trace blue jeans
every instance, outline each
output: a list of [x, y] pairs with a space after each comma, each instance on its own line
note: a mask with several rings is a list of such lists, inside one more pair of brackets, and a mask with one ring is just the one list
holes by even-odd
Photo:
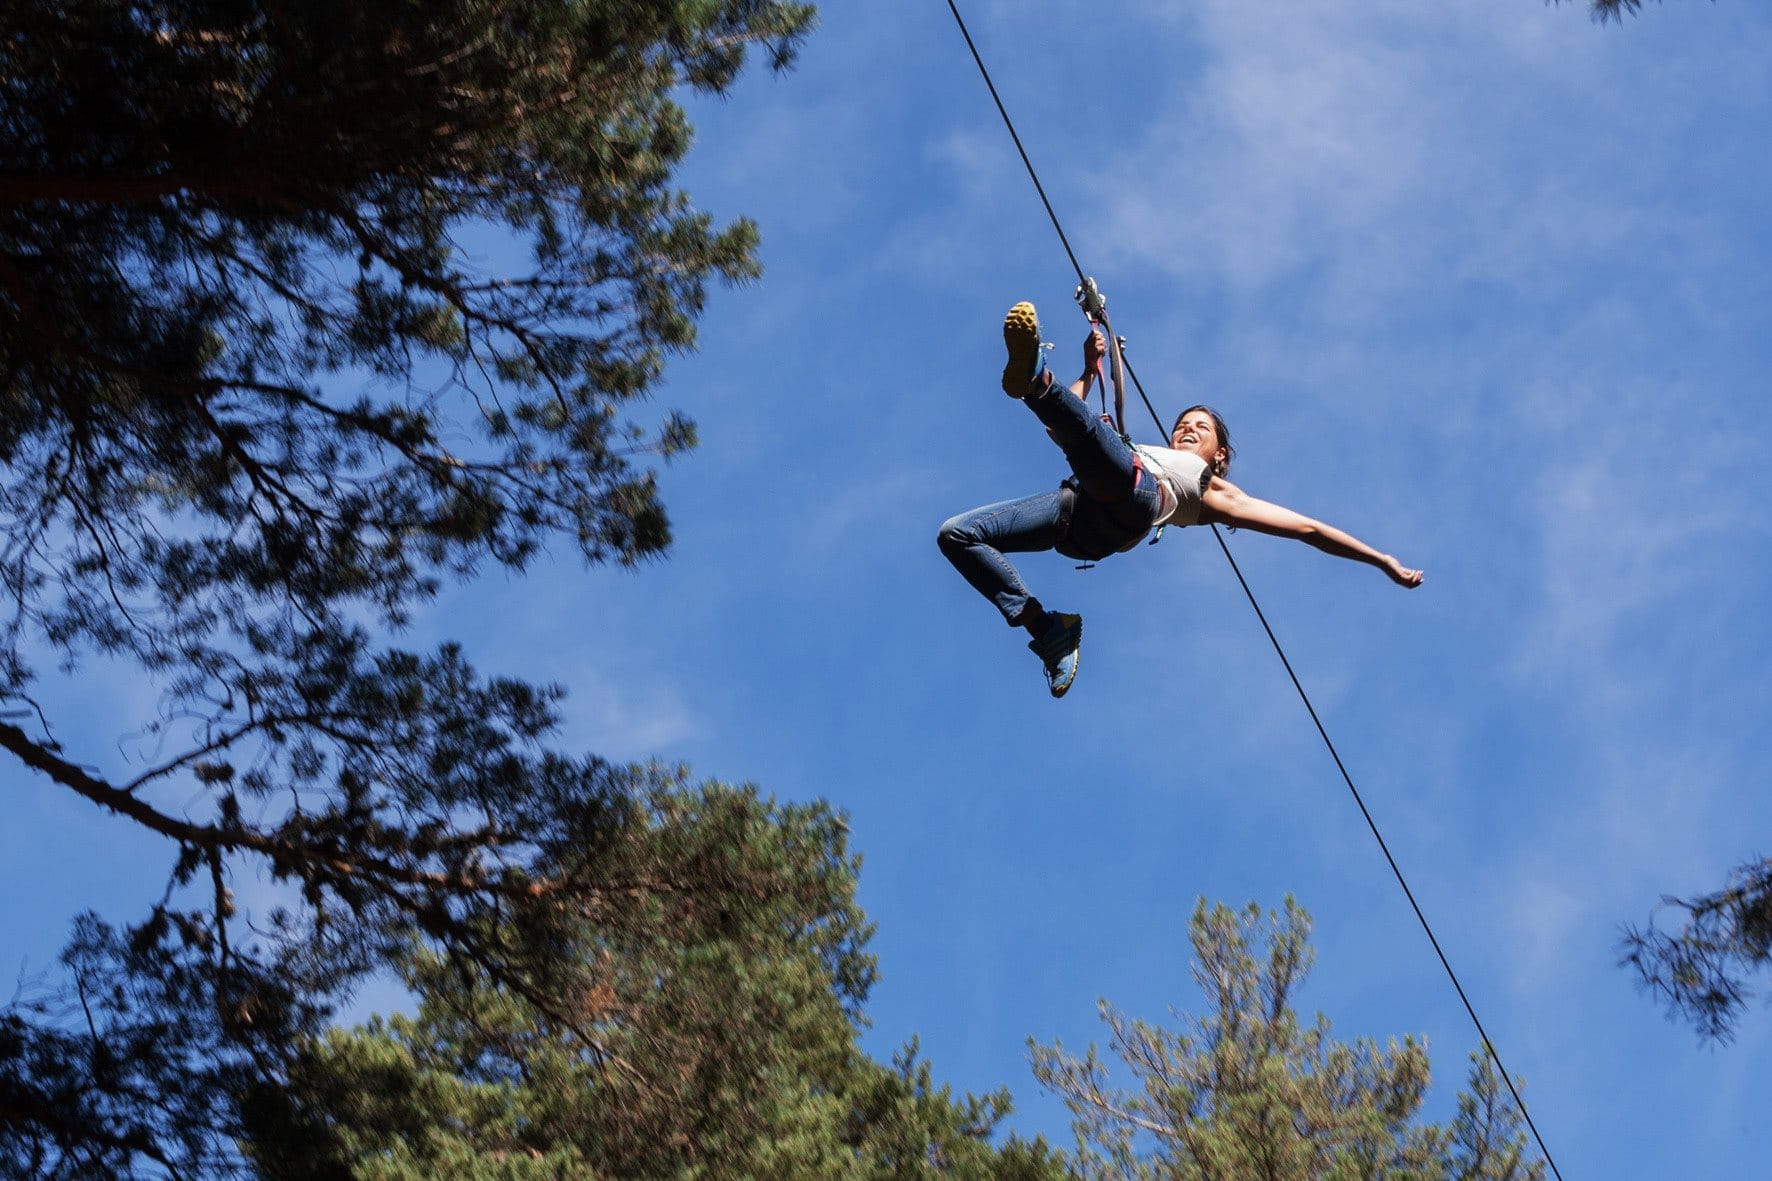
[[[1135, 463], [1130, 446], [1082, 400], [1054, 381], [1040, 394], [1022, 399], [1060, 444], [1073, 474], [1059, 490], [982, 507], [949, 519], [941, 528], [937, 539], [942, 552], [972, 586], [993, 603], [1011, 625], [1018, 624], [1033, 598], [1005, 554], [1053, 550], [1072, 558], [1093, 562], [1121, 550], [1147, 533], [1161, 509], [1156, 480]], [[1068, 521], [1064, 517], [1065, 502], [1074, 500]]]

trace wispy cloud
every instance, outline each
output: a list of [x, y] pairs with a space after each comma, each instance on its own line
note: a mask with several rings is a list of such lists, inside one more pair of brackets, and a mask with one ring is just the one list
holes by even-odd
[[1393, 238], [1391, 219], [1429, 185], [1443, 106], [1450, 96], [1433, 86], [1432, 61], [1409, 44], [1434, 18], [1403, 5], [1291, 4], [1282, 15], [1258, 6], [1212, 2], [1191, 9], [1206, 62], [1199, 74], [1179, 76], [1168, 95], [1168, 114], [1152, 120], [1111, 171], [1139, 182], [1122, 186], [1107, 208], [1123, 250], [1184, 276], [1210, 275], [1235, 290], [1250, 291], [1319, 258], [1357, 246], [1364, 256]]
[[563, 710], [564, 735], [568, 748], [592, 750], [615, 760], [641, 760], [670, 757], [670, 752], [695, 737], [699, 728], [693, 712], [670, 681], [657, 680], [612, 682], [583, 675], [574, 678], [572, 690]]
[[1693, 619], [1682, 605], [1699, 601], [1733, 577], [1730, 541], [1743, 534], [1767, 534], [1751, 474], [1765, 468], [1765, 444], [1728, 427], [1704, 424], [1695, 407], [1701, 393], [1610, 376], [1604, 388], [1558, 387], [1540, 409], [1541, 444], [1553, 459], [1539, 461], [1533, 478], [1540, 583], [1539, 597], [1524, 620], [1526, 642], [1519, 647], [1515, 668], [1521, 677], [1571, 679], [1618, 702], [1660, 698], [1661, 686], [1634, 676], [1594, 676], [1609, 667], [1624, 675], [1632, 659]]

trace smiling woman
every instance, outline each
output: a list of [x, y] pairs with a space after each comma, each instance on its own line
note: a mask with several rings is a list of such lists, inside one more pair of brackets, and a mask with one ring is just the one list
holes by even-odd
[[1062, 697], [1075, 679], [1080, 649], [1081, 616], [1047, 610], [1031, 595], [1005, 553], [1053, 550], [1070, 557], [1092, 562], [1134, 548], [1154, 526], [1222, 524], [1302, 541], [1328, 554], [1377, 566], [1402, 587], [1418, 587], [1424, 575], [1335, 527], [1249, 495], [1224, 478], [1234, 452], [1221, 416], [1206, 406], [1191, 407], [1175, 420], [1168, 447], [1129, 444], [1107, 421], [1091, 414], [1085, 399], [1107, 345], [1099, 329], [1085, 339], [1083, 375], [1065, 390], [1044, 363], [1037, 312], [1030, 302], [1012, 306], [1003, 325], [1008, 358], [1003, 377], [1004, 391], [1031, 408], [1063, 451], [1073, 473], [1056, 491], [988, 505], [948, 519], [938, 534], [939, 547], [970, 584], [994, 604], [1008, 623], [1030, 633], [1029, 647], [1041, 658], [1051, 695]]

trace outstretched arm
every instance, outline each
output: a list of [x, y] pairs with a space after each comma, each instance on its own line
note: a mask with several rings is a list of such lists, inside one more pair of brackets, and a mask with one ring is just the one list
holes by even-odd
[[1344, 531], [1281, 506], [1249, 495], [1216, 475], [1202, 497], [1202, 523], [1221, 523], [1274, 536], [1300, 540], [1328, 554], [1373, 565], [1384, 571], [1397, 584], [1409, 588], [1419, 586], [1425, 577], [1421, 570], [1406, 568], [1392, 555], [1381, 553]]

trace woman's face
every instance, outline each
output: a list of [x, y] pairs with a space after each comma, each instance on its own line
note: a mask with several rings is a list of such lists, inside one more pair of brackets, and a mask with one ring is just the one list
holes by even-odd
[[1214, 470], [1228, 455], [1220, 439], [1211, 415], [1202, 408], [1186, 412], [1177, 423], [1171, 438], [1171, 445], [1173, 449], [1191, 452], [1199, 456]]

